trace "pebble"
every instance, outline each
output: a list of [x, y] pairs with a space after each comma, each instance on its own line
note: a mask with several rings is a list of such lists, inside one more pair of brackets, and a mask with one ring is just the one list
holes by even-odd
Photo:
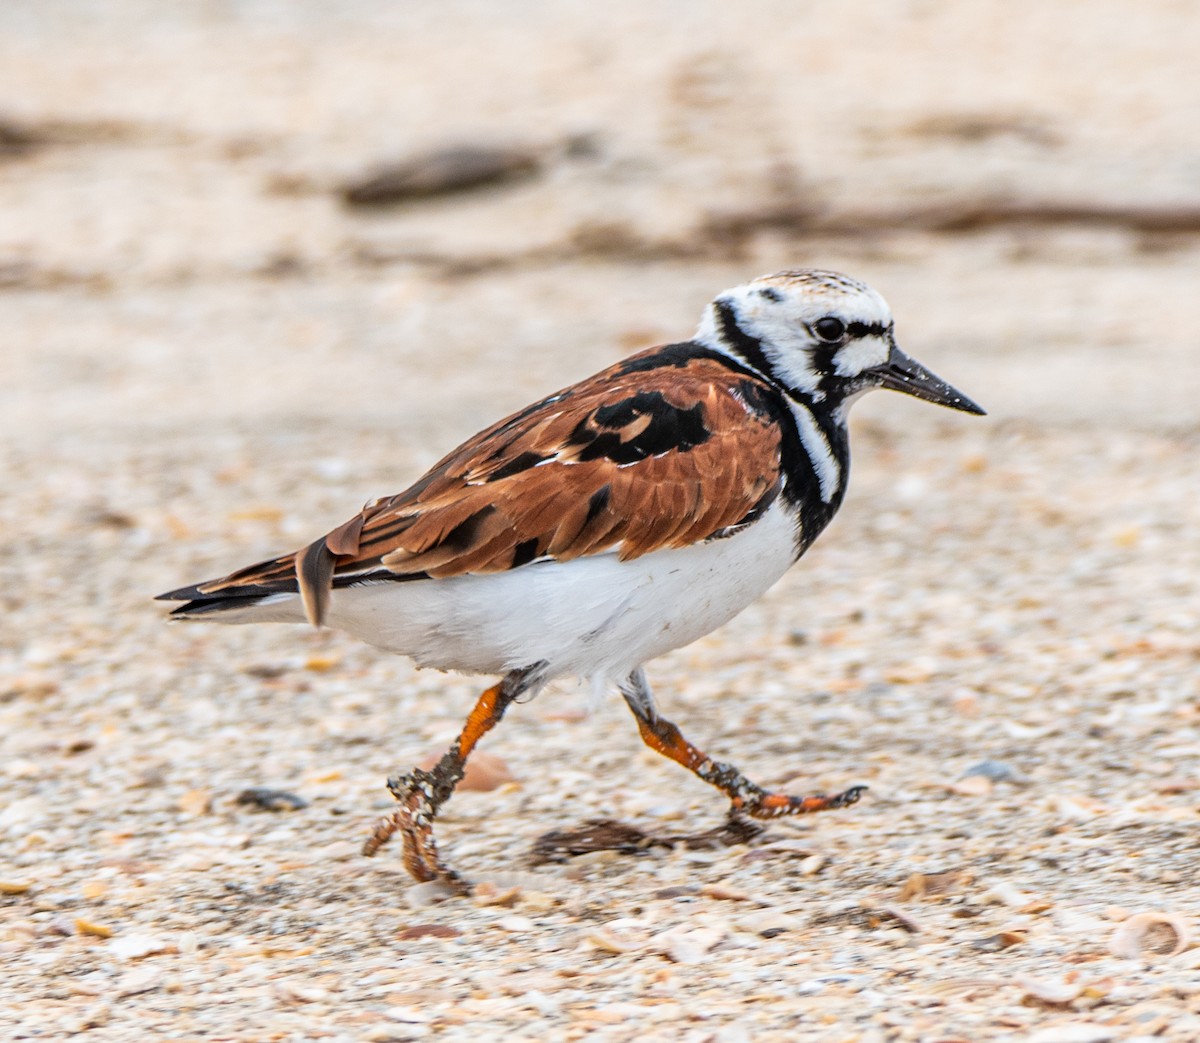
[[1002, 761], [987, 759], [969, 767], [963, 774], [964, 779], [975, 777], [985, 778], [992, 782], [1022, 782], [1027, 780], [1008, 764]]
[[587, 931], [584, 938], [593, 947], [603, 952], [618, 955], [636, 951], [646, 946], [650, 937], [649, 933], [641, 922], [624, 919], [618, 919]]
[[171, 942], [159, 935], [133, 932], [112, 937], [108, 943], [107, 950], [111, 955], [121, 959], [138, 959], [173, 949]]
[[213, 793], [207, 789], [194, 789], [183, 794], [177, 801], [177, 808], [186, 814], [193, 816], [200, 816], [208, 814], [212, 807]]
[[949, 784], [947, 788], [952, 792], [962, 796], [985, 796], [991, 793], [994, 785], [991, 779], [983, 775], [969, 775]]
[[727, 932], [724, 928], [714, 927], [689, 929], [674, 929], [657, 936], [654, 940], [655, 947], [674, 963], [688, 965], [700, 963], [713, 948], [725, 937]]
[[115, 984], [115, 991], [117, 996], [122, 998], [142, 994], [156, 989], [164, 982], [165, 978], [163, 971], [156, 967], [150, 966], [140, 966], [122, 975]]
[[251, 787], [240, 791], [235, 799], [236, 804], [250, 806], [273, 812], [300, 810], [308, 807], [308, 801], [292, 792], [266, 787]]
[[807, 877], [814, 876], [821, 872], [829, 862], [828, 858], [824, 855], [820, 854], [813, 854], [801, 861], [798, 867], [800, 874]]
[[113, 928], [107, 925], [95, 922], [82, 918], [75, 918], [74, 923], [75, 929], [81, 934], [106, 939], [112, 938], [114, 934]]
[[803, 929], [804, 922], [794, 915], [775, 909], [766, 909], [736, 918], [732, 923], [735, 928], [766, 937], [770, 937], [787, 932], [797, 932]]
[[1064, 1006], [1076, 999], [1084, 992], [1085, 984], [1081, 979], [1073, 982], [1061, 981], [1053, 981], [1019, 973], [1015, 978], [1015, 982], [1025, 995], [1045, 1004]]

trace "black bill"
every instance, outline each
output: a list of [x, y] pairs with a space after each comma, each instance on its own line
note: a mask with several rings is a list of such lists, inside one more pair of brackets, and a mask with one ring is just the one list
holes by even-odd
[[871, 371], [878, 386], [899, 391], [917, 398], [954, 409], [978, 415], [985, 415], [985, 410], [965, 395], [928, 370], [915, 360], [894, 346], [887, 363]]

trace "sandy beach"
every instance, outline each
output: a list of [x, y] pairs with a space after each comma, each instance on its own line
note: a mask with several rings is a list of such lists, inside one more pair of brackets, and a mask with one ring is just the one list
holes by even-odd
[[[1187, 3], [885, 3], [570, 3], [298, 4], [115, 0], [99, 9], [59, 0], [0, 6], [0, 607], [0, 1035], [14, 1039], [741, 1041], [1092, 1043], [1200, 1039], [1200, 895], [1194, 882], [1200, 805], [1200, 355], [1195, 314], [1200, 252], [1200, 21]], [[689, 337], [711, 296], [761, 273], [805, 264], [850, 271], [889, 298], [901, 346], [988, 408], [980, 419], [881, 393], [854, 407], [851, 492], [829, 531], [770, 594], [719, 632], [648, 666], [663, 709], [696, 743], [769, 785], [807, 792], [870, 784], [862, 803], [839, 813], [779, 822], [750, 845], [589, 855], [535, 866], [537, 838], [607, 817], [659, 836], [718, 826], [721, 796], [642, 746], [624, 705], [563, 684], [516, 708], [482, 748], [512, 781], [454, 797], [438, 824], [446, 854], [481, 886], [473, 897], [444, 902], [406, 876], [395, 848], [364, 860], [360, 843], [391, 802], [383, 781], [448, 744], [485, 680], [417, 670], [335, 632], [167, 625], [153, 595], [310, 542], [374, 497], [397, 492], [477, 428], [642, 346]], [[372, 172], [452, 146], [519, 156], [518, 169], [479, 187], [364, 207], [345, 192]], [[251, 786], [288, 791], [306, 806], [270, 812], [237, 799]]]

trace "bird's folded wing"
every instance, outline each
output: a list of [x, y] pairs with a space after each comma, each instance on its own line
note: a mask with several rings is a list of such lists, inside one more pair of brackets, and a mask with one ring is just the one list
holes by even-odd
[[301, 551], [192, 589], [209, 596], [240, 586], [249, 592], [300, 588], [309, 618], [316, 624], [324, 617], [330, 589], [376, 579], [418, 579], [501, 572], [541, 560], [565, 561], [591, 554], [615, 553], [623, 560], [724, 535], [757, 518], [780, 492], [781, 437], [769, 399], [775, 392], [754, 377], [706, 354], [668, 355], [670, 364], [655, 365], [652, 349], [534, 405], [480, 433], [447, 456], [406, 492], [368, 504], [357, 516]]

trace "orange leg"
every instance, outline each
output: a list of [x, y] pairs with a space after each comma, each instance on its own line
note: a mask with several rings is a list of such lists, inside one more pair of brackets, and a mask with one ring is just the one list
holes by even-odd
[[387, 786], [401, 807], [378, 823], [363, 847], [363, 854], [373, 856], [397, 831], [402, 835], [405, 867], [417, 881], [443, 880], [459, 890], [466, 890], [466, 881], [441, 860], [433, 834], [433, 821], [463, 776], [467, 758], [482, 737], [497, 724], [513, 701], [540, 683], [543, 663], [533, 667], [511, 672], [480, 696], [458, 737], [432, 770], [414, 769], [406, 774], [389, 778]]
[[644, 674], [639, 668], [619, 688], [636, 719], [641, 736], [646, 745], [693, 772], [701, 779], [725, 793], [731, 800], [731, 814], [743, 813], [759, 819], [803, 814], [846, 807], [857, 802], [867, 787], [860, 785], [832, 795], [793, 796], [768, 791], [750, 781], [733, 765], [714, 760], [689, 742], [674, 724], [658, 715]]

